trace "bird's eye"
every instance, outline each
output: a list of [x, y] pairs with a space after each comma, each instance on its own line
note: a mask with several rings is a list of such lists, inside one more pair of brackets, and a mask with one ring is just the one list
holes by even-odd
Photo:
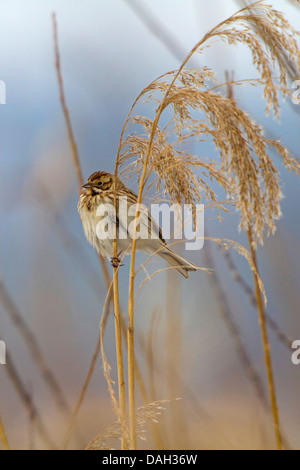
[[101, 180], [99, 183], [98, 181], [98, 186], [102, 186], [103, 182]]

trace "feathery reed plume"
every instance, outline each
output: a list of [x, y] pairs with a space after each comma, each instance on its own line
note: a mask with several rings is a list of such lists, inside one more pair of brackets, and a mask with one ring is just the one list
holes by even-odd
[[[184, 68], [195, 52], [201, 53], [211, 39], [219, 39], [230, 45], [242, 45], [247, 47], [252, 56], [252, 62], [259, 75], [256, 84], [263, 87], [267, 115], [271, 109], [275, 116], [279, 116], [279, 95], [288, 96], [287, 83], [291, 65], [296, 69], [300, 69], [300, 52], [296, 38], [298, 34], [281, 13], [260, 0], [250, 7], [246, 6], [208, 32], [189, 53], [177, 71], [167, 73], [153, 82], [141, 92], [132, 107], [123, 126], [116, 158], [115, 173], [123, 166], [123, 175], [136, 177], [138, 181], [138, 192], [136, 216], [145, 193], [153, 185], [173, 202], [195, 205], [203, 199], [216, 205], [217, 197], [211, 187], [211, 181], [215, 181], [234, 203], [240, 215], [239, 228], [247, 232], [250, 245], [250, 264], [252, 268], [257, 300], [267, 374], [277, 443], [277, 447], [281, 449], [281, 442], [274, 386], [267, 344], [262, 300], [255, 253], [255, 248], [258, 242], [262, 243], [265, 231], [269, 234], [276, 230], [275, 222], [280, 217], [280, 203], [281, 195], [279, 174], [269, 154], [270, 150], [277, 151], [287, 169], [300, 174], [300, 164], [279, 141], [266, 138], [262, 127], [256, 124], [237, 104], [232, 98], [222, 96], [217, 90], [221, 85], [208, 88], [208, 82], [214, 81], [214, 73], [205, 67], [200, 70], [188, 70]], [[133, 335], [136, 228], [135, 224], [132, 242], [128, 302], [129, 386], [129, 404], [131, 448], [135, 448], [135, 436], [134, 365], [133, 361], [134, 339]], [[220, 161], [205, 160], [182, 150], [185, 143], [192, 140], [206, 139], [213, 143], [219, 153]], [[154, 117], [132, 116], [132, 112], [139, 101], [151, 102], [155, 107]], [[141, 127], [143, 132], [139, 135], [128, 132], [130, 126]], [[279, 70], [279, 79], [273, 78], [273, 70]], [[255, 14], [250, 10], [255, 6]]]
[[[169, 400], [161, 400], [159, 401], [152, 402], [144, 406], [139, 407], [136, 411], [136, 426], [138, 437], [143, 440], [146, 440], [145, 433], [145, 425], [149, 422], [157, 423], [160, 416], [163, 410], [165, 410], [165, 405], [171, 401]], [[119, 420], [108, 426], [91, 441], [87, 446], [86, 450], [104, 450], [113, 449], [114, 441], [119, 440], [122, 436], [122, 431]], [[128, 426], [128, 416], [126, 416], [126, 421]]]
[[[267, 333], [265, 316], [261, 293], [259, 288], [257, 279], [258, 271], [256, 260], [255, 250], [253, 242], [252, 230], [250, 226], [247, 231], [249, 248], [253, 263], [255, 266], [255, 273], [253, 273], [253, 280], [255, 287], [256, 304], [257, 308], [261, 337], [266, 372], [271, 406], [274, 427], [277, 447], [278, 451], [283, 448], [283, 438], [279, 422], [279, 417], [276, 393], [275, 392], [275, 387], [270, 348]], [[233, 87], [231, 83], [227, 89], [227, 95], [230, 100], [234, 99]], [[260, 382], [257, 374], [252, 376], [253, 381], [256, 385], [256, 388], [259, 392], [259, 386]], [[243, 355], [243, 359], [248, 366], [249, 372], [251, 372], [251, 367], [249, 370], [249, 360], [247, 363], [247, 356]], [[263, 398], [264, 396], [262, 387], [260, 390], [260, 399], [264, 402]], [[238, 332], [236, 329], [237, 336], [238, 338]]]
[[[250, 4], [253, 3], [247, 0], [243, 0], [239, 2], [245, 6], [249, 7], [249, 11], [253, 16], [260, 15], [257, 22], [252, 23], [252, 27], [254, 28], [257, 33], [264, 41], [269, 47], [274, 49], [274, 52], [280, 55], [280, 61], [285, 65], [285, 69], [283, 73], [283, 84], [286, 78], [284, 73], [287, 72], [288, 76], [293, 80], [298, 76], [299, 72], [299, 61], [297, 65], [290, 59], [284, 48], [280, 48], [280, 38], [278, 34], [274, 34], [274, 30], [268, 30], [265, 26], [265, 22], [259, 20], [263, 20], [261, 12], [257, 10], [256, 6]], [[297, 43], [294, 36], [292, 36], [293, 41], [297, 49]], [[279, 26], [281, 30], [284, 26], [284, 22]], [[288, 21], [285, 25], [289, 26]], [[299, 1], [297, 0], [298, 4], [299, 6]]]
[[[178, 71], [168, 73], [153, 82], [143, 90], [137, 99], [162, 105], [158, 116], [154, 120], [147, 117], [129, 115], [124, 125], [127, 130], [129, 126], [142, 126], [143, 135], [130, 135], [122, 141], [117, 158], [119, 165], [127, 164], [123, 172], [129, 176], [140, 175], [145, 162], [145, 157], [151, 140], [151, 149], [146, 166], [144, 186], [151, 172], [157, 175], [156, 189], [163, 187], [164, 192], [169, 195], [171, 201], [190, 204], [194, 204], [205, 196], [208, 201], [216, 201], [216, 197], [205, 179], [217, 181], [229, 196], [233, 198], [241, 215], [240, 228], [247, 230], [250, 224], [253, 228], [254, 242], [262, 241], [264, 228], [270, 233], [275, 230], [275, 222], [280, 214], [279, 202], [281, 197], [278, 173], [268, 152], [271, 147], [281, 156], [284, 164], [288, 169], [300, 173], [300, 164], [279, 141], [266, 138], [261, 127], [253, 122], [230, 98], [226, 98], [215, 92], [213, 87], [207, 89], [207, 82], [215, 77], [212, 71], [205, 68], [199, 70], [187, 70], [183, 68], [193, 53], [203, 51], [206, 41], [217, 37], [230, 44], [245, 44], [249, 49], [261, 78], [256, 83], [263, 86], [267, 112], [271, 108], [277, 116], [279, 109], [279, 92], [288, 96], [287, 83], [288, 66], [282, 58], [282, 49], [295, 67], [299, 67], [300, 57], [298, 46], [294, 38], [297, 34], [280, 13], [259, 1], [256, 5], [257, 15], [249, 14], [247, 7], [221, 23], [205, 36], [190, 53]], [[210, 160], [206, 162], [179, 149], [192, 138], [210, 138], [220, 153], [220, 165]], [[169, 109], [170, 117], [162, 129], [158, 126], [158, 121], [163, 111]], [[279, 84], [273, 79], [272, 70], [278, 66], [280, 73]], [[259, 38], [255, 29], [251, 29], [246, 22], [259, 27]], [[200, 114], [201, 119], [195, 119], [195, 110]], [[268, 31], [268, 35], [263, 35], [263, 28]]]

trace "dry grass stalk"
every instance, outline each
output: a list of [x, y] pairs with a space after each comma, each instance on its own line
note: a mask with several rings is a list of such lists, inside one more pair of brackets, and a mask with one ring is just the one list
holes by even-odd
[[[158, 314], [156, 310], [154, 310], [150, 318], [151, 323], [148, 332], [145, 342], [143, 341], [143, 337], [139, 334], [139, 342], [145, 355], [146, 363], [148, 371], [148, 394], [151, 400], [147, 400], [153, 402], [157, 400], [156, 386], [155, 375], [156, 370], [155, 357], [155, 351], [154, 338], [156, 338], [155, 332], [155, 328], [157, 327], [158, 318]], [[164, 424], [161, 419], [160, 426], [153, 426], [153, 423], [150, 422], [150, 427], [155, 447], [155, 449], [166, 449], [166, 434], [167, 436], [166, 430]]]
[[[238, 270], [229, 251], [223, 249], [221, 246], [219, 250], [226, 262], [233, 279], [244, 291], [251, 305], [257, 310], [257, 303], [256, 299], [255, 294], [250, 286], [246, 281], [241, 275]], [[294, 340], [286, 334], [272, 317], [265, 310], [265, 316], [267, 325], [279, 341], [288, 349], [290, 354], [291, 346]]]
[[[119, 296], [118, 266], [113, 266], [113, 291], [114, 311], [115, 333], [116, 354], [117, 362], [118, 379], [119, 401], [120, 412], [121, 428], [123, 431], [123, 436], [121, 440], [121, 450], [127, 450], [127, 441], [125, 420], [126, 412], [125, 384], [124, 379], [123, 349], [122, 348], [122, 337], [121, 320]], [[113, 255], [114, 259], [118, 259], [118, 252], [116, 231], [118, 227], [114, 226]], [[116, 184], [117, 178], [115, 178], [114, 189], [114, 207], [117, 208], [117, 188]], [[115, 167], [115, 176], [117, 176], [117, 164]], [[128, 347], [128, 341], [127, 343], [127, 349]], [[129, 349], [128, 354], [129, 356]]]
[[53, 39], [54, 43], [55, 63], [55, 67], [57, 75], [58, 84], [59, 92], [59, 97], [62, 108], [64, 118], [67, 132], [68, 139], [71, 150], [71, 154], [73, 161], [76, 174], [79, 185], [79, 194], [84, 183], [84, 181], [77, 151], [77, 147], [74, 136], [68, 109], [65, 98], [62, 75], [61, 73], [60, 58], [58, 42], [58, 38], [57, 23], [56, 14], [53, 12], [52, 17]]
[[19, 310], [14, 300], [11, 296], [0, 277], [0, 300], [10, 320], [24, 340], [27, 347], [34, 361], [37, 365], [45, 382], [52, 394], [58, 406], [65, 412], [69, 413], [69, 407], [59, 384], [55, 376], [47, 362], [43, 354], [35, 336]]
[[149, 30], [153, 34], [160, 40], [174, 57], [180, 61], [181, 61], [186, 49], [178, 42], [178, 37], [174, 35], [169, 31], [166, 30], [166, 26], [164, 25], [159, 17], [154, 15], [154, 14], [146, 5], [142, 3], [137, 0], [124, 0], [133, 11], [136, 15]]
[[[119, 401], [120, 413], [120, 419], [122, 424], [121, 428], [124, 429], [125, 427], [126, 403], [125, 398], [125, 388], [124, 375], [123, 362], [122, 339], [121, 320], [119, 302], [119, 295], [118, 272], [118, 268], [114, 266], [113, 271], [113, 285], [114, 307], [115, 336], [116, 350], [117, 363], [118, 379]], [[121, 446], [122, 450], [126, 450], [126, 438], [124, 435], [121, 440]], [[117, 252], [115, 252], [116, 256], [117, 258]]]
[[[160, 356], [155, 355], [157, 349], [148, 344], [152, 332], [149, 332], [147, 339], [140, 335], [139, 340], [142, 352], [146, 355], [146, 360], [148, 365], [149, 377], [153, 380], [153, 386], [150, 397], [152, 402], [156, 400], [151, 398], [156, 396], [156, 394], [154, 385], [162, 383], [167, 378], [176, 377], [176, 379], [180, 384], [184, 402], [199, 422], [200, 426], [204, 424], [203, 432], [205, 432], [208, 422], [215, 436], [217, 436], [222, 439], [222, 442], [228, 444], [229, 447], [234, 448], [234, 444], [220, 429], [218, 424], [200, 403], [199, 395], [191, 388], [191, 384], [185, 381], [182, 376], [178, 375], [176, 364], [172, 363], [170, 369], [166, 371]], [[164, 428], [161, 433], [157, 429], [158, 437], [158, 449], [168, 449], [168, 442], [166, 442], [166, 432]], [[162, 419], [160, 422], [160, 428], [162, 425]]]
[[[279, 415], [275, 387], [272, 364], [269, 345], [263, 303], [259, 286], [257, 275], [253, 273], [253, 279], [255, 290], [259, 323], [261, 334], [264, 358], [269, 392], [270, 401], [277, 447], [278, 450], [283, 450], [282, 434], [280, 428]], [[253, 263], [256, 267], [256, 273], [257, 271], [256, 253], [253, 245], [253, 241], [251, 229], [249, 227], [248, 234], [248, 241], [251, 252], [251, 255]]]
[[[143, 380], [141, 371], [139, 366], [138, 363], [136, 355], [135, 354], [134, 360], [135, 366], [135, 374], [137, 383], [141, 397], [144, 403], [145, 404], [149, 402], [147, 398], [147, 390], [145, 384]], [[122, 334], [126, 348], [127, 348], [127, 334], [126, 323], [122, 314], [121, 315], [120, 319], [121, 321], [121, 326]]]
[[[110, 366], [108, 362], [104, 351], [103, 344], [103, 335], [105, 326], [106, 318], [105, 310], [108, 304], [107, 301], [107, 297], [103, 308], [103, 312], [100, 324], [100, 345], [103, 364], [104, 371], [104, 375], [106, 379], [110, 396], [111, 398], [114, 410], [120, 424], [120, 429], [122, 429], [121, 446], [126, 450], [129, 446], [128, 424], [125, 418], [126, 416], [126, 412], [124, 415], [115, 397], [114, 384], [110, 376]], [[134, 355], [134, 366], [135, 374], [142, 398], [145, 404], [148, 403], [146, 390], [139, 367], [137, 361], [136, 357]], [[125, 338], [124, 341], [127, 348], [128, 349], [126, 334], [126, 327], [125, 322], [120, 311], [120, 326], [122, 334]], [[109, 296], [112, 288], [113, 290], [113, 284], [111, 283], [108, 290], [107, 296]]]
[[31, 395], [26, 388], [13, 362], [9, 353], [7, 351], [6, 355], [6, 359], [5, 372], [7, 373], [8, 377], [20, 400], [24, 406], [28, 415], [30, 421], [35, 424], [37, 430], [41, 438], [44, 442], [49, 450], [54, 450], [56, 447], [53, 441], [48, 432], [40, 414], [33, 401]]
[[38, 183], [36, 192], [38, 201], [42, 203], [47, 209], [47, 213], [53, 217], [53, 225], [56, 231], [62, 247], [75, 265], [81, 275], [83, 280], [91, 290], [99, 302], [101, 299], [101, 293], [99, 289], [99, 273], [89, 262], [83, 249], [81, 241], [77, 238], [65, 219], [63, 214], [54, 200], [53, 196], [45, 185]]
[[[92, 270], [90, 266], [88, 266], [86, 258], [82, 252], [81, 245], [74, 236], [74, 234], [70, 231], [53, 199], [45, 186], [39, 186], [39, 199], [42, 198], [43, 202], [53, 213], [60, 238], [63, 246], [76, 262], [79, 263], [81, 270], [85, 268], [86, 277], [88, 284], [98, 300], [99, 300], [99, 287], [95, 281], [97, 278], [97, 273]], [[83, 385], [81, 389], [75, 406], [69, 421], [67, 430], [63, 440], [62, 448], [66, 449], [72, 434], [76, 419], [86, 394], [91, 379], [94, 372], [96, 363], [99, 356], [100, 346], [99, 335], [98, 335], [96, 344]], [[109, 313], [109, 309], [111, 302], [112, 295], [105, 311], [103, 323], [105, 328]], [[107, 275], [105, 279], [108, 290], [110, 285], [110, 282]]]
[[53, 393], [60, 407], [67, 411], [67, 404], [59, 385], [54, 376], [44, 357], [33, 333], [23, 318], [14, 301], [5, 286], [1, 278], [0, 279], [0, 300], [11, 321], [16, 327], [20, 334], [23, 338], [34, 360], [37, 364], [47, 384]]
[[[54, 43], [55, 65], [57, 76], [59, 92], [59, 96], [65, 123], [73, 161], [78, 182], [79, 193], [84, 182], [76, 144], [73, 132], [69, 113], [65, 98], [60, 62], [60, 57], [58, 43], [58, 39], [56, 15], [52, 14], [52, 19]], [[120, 321], [119, 303], [118, 296], [118, 278], [117, 270], [114, 270], [113, 280], [114, 284], [113, 294], [110, 295], [110, 301], [114, 300], [116, 343], [118, 371], [119, 397], [121, 413], [121, 417], [125, 415], [125, 387], [123, 369], [122, 347]], [[64, 439], [64, 447], [66, 447], [71, 435], [75, 420], [83, 400], [90, 380], [93, 373], [98, 353], [100, 349], [100, 341], [97, 342], [88, 372], [77, 402], [72, 414], [66, 435]], [[110, 282], [110, 277], [103, 257], [99, 255], [99, 260], [106, 283], [109, 290]], [[108, 312], [108, 308], [106, 314], [103, 318], [102, 327], [105, 327]], [[122, 448], [125, 445], [123, 440]]]
[[[135, 353], [134, 362], [134, 366], [135, 374], [137, 385], [139, 389], [140, 394], [145, 406], [150, 402], [155, 402], [157, 401], [152, 393], [153, 389], [153, 384], [150, 379], [150, 384], [148, 384], [146, 389], [145, 383], [143, 379], [141, 371], [137, 361], [136, 355]], [[157, 449], [162, 449], [166, 447], [162, 443], [163, 441], [160, 433], [158, 428], [150, 421], [149, 426], [150, 424], [150, 430], [152, 437]], [[121, 314], [121, 325], [123, 337], [125, 338], [125, 344], [127, 349], [127, 339], [126, 334], [127, 336], [126, 325], [123, 317]]]
[[[175, 395], [182, 397], [181, 381], [180, 378], [184, 372], [183, 347], [184, 343], [182, 338], [183, 316], [181, 305], [181, 299], [183, 291], [181, 284], [181, 280], [174, 269], [166, 271], [165, 290], [165, 312], [164, 355], [164, 364], [166, 379], [166, 396], [171, 397]], [[186, 416], [183, 408], [184, 406], [182, 400], [178, 403], [174, 402], [170, 403], [169, 422], [168, 421], [169, 435], [169, 440], [172, 444], [173, 448], [186, 448], [189, 443], [189, 429]], [[167, 371], [176, 368], [177, 375], [168, 374]], [[180, 433], [177, 432], [180, 428]]]
[[[217, 204], [217, 197], [211, 188], [211, 181], [215, 180], [234, 202], [240, 214], [240, 227], [247, 232], [251, 229], [251, 256], [246, 255], [253, 273], [257, 292], [263, 288], [258, 276], [254, 248], [258, 242], [262, 242], [264, 232], [271, 233], [275, 230], [275, 222], [280, 214], [280, 197], [279, 175], [268, 153], [270, 148], [276, 149], [287, 169], [300, 173], [300, 164], [279, 141], [265, 138], [262, 128], [254, 123], [236, 104], [231, 98], [225, 98], [216, 91], [222, 84], [209, 89], [206, 83], [214, 79], [213, 72], [204, 67], [201, 71], [184, 69], [185, 65], [195, 52], [201, 52], [209, 39], [218, 38], [230, 44], [242, 44], [247, 46], [252, 54], [253, 63], [261, 77], [255, 83], [263, 86], [267, 113], [272, 109], [276, 117], [279, 113], [279, 94], [288, 95], [287, 79], [292, 63], [296, 70], [300, 65], [300, 55], [296, 39], [297, 33], [278, 11], [260, 1], [254, 4], [255, 12], [246, 7], [219, 24], [203, 37], [190, 52], [178, 70], [164, 75], [145, 88], [136, 99], [127, 117], [122, 130], [116, 159], [115, 174], [117, 175], [120, 166], [125, 166], [123, 174], [137, 177], [139, 183], [137, 211], [142, 200], [152, 184], [173, 202], [195, 204], [205, 199], [208, 203]], [[128, 363], [129, 385], [129, 423], [130, 447], [134, 449], [136, 445], [135, 418], [134, 357], [134, 293], [136, 240], [133, 236], [131, 256], [128, 303]], [[220, 163], [188, 154], [182, 150], [184, 144], [192, 139], [212, 141], [220, 153]], [[154, 118], [131, 115], [136, 104], [141, 100], [152, 102], [156, 107]], [[53, 17], [57, 71], [60, 91], [63, 97], [57, 41], [56, 21]], [[115, 289], [115, 314], [119, 317], [119, 308], [117, 271], [115, 267], [114, 279]], [[142, 126], [143, 134], [139, 136], [131, 134], [124, 138], [129, 126]], [[68, 128], [70, 123], [65, 101], [60, 97]], [[72, 151], [76, 155], [76, 148], [68, 129], [68, 133]], [[116, 332], [116, 346], [121, 351], [120, 335]], [[110, 384], [109, 371], [105, 367], [105, 358], [103, 350], [105, 376]], [[272, 74], [275, 67], [279, 72], [279, 80], [275, 80]], [[170, 113], [168, 119], [161, 123], [166, 110]], [[114, 253], [117, 254], [117, 242], [114, 242]], [[79, 160], [74, 159], [75, 166], [79, 166]], [[115, 401], [117, 412], [120, 418], [120, 411]], [[77, 167], [78, 180], [82, 179]], [[194, 118], [197, 111], [200, 118]], [[157, 179], [151, 182], [153, 174]]]
[[130, 441], [129, 450], [136, 450], [136, 419], [135, 396], [135, 365], [134, 358], [135, 354], [134, 349], [134, 309], [133, 304], [134, 288], [133, 290], [134, 282], [134, 256], [131, 260], [130, 277], [129, 299], [128, 306], [128, 327], [127, 334], [128, 356], [128, 381], [129, 423], [129, 443]]
[[243, 369], [253, 386], [257, 396], [260, 400], [264, 407], [268, 408], [268, 402], [265, 393], [263, 384], [259, 375], [255, 369], [242, 341], [242, 336], [238, 326], [233, 317], [224, 291], [221, 284], [214, 262], [213, 257], [207, 244], [204, 254], [208, 266], [213, 269], [212, 274], [208, 278], [212, 280], [212, 284], [219, 307], [219, 311], [233, 339], [235, 347], [237, 352], [237, 356], [241, 364]]
[[[136, 450], [136, 422], [135, 399], [135, 363], [134, 340], [133, 313], [133, 299], [134, 291], [129, 295], [128, 306], [128, 318], [127, 341], [128, 371], [128, 395], [129, 417], [129, 444], [128, 448], [131, 450]], [[123, 431], [125, 429], [125, 390], [123, 374], [122, 339], [119, 300], [118, 273], [118, 267], [114, 266], [113, 286], [114, 296], [114, 311], [116, 330], [116, 343], [119, 385], [120, 417]], [[114, 206], [117, 214], [118, 213], [117, 204], [117, 185], [116, 187], [119, 160], [116, 159], [115, 169], [114, 198]], [[114, 228], [113, 255], [116, 260], [118, 257], [118, 252], [116, 232], [116, 225]], [[134, 266], [134, 256], [132, 256], [131, 261], [130, 276], [132, 280], [129, 284], [129, 290], [133, 288]], [[122, 449], [125, 449], [126, 436], [123, 436], [121, 443]], [[136, 232], [136, 220], [134, 223], [134, 235]], [[135, 244], [135, 237], [132, 244]]]
[[[287, 169], [300, 174], [300, 164], [279, 141], [265, 138], [262, 128], [251, 120], [237, 105], [233, 99], [223, 97], [212, 88], [207, 89], [207, 81], [214, 78], [213, 72], [204, 67], [201, 71], [183, 69], [195, 52], [202, 52], [209, 40], [218, 38], [231, 45], [243, 44], [251, 51], [253, 64], [260, 75], [256, 83], [263, 87], [267, 113], [272, 109], [275, 116], [279, 116], [279, 95], [288, 96], [287, 79], [292, 63], [296, 70], [300, 68], [300, 54], [296, 38], [298, 34], [279, 12], [262, 1], [254, 3], [255, 13], [247, 6], [219, 24], [204, 36], [190, 52], [178, 70], [164, 75], [143, 90], [132, 107], [123, 127], [116, 159], [116, 172], [121, 165], [125, 166], [123, 174], [138, 177], [138, 201], [136, 215], [140, 204], [151, 183], [151, 174], [157, 175], [156, 191], [162, 189], [171, 202], [185, 203], [194, 205], [204, 198], [214, 204], [217, 199], [210, 186], [211, 180], [215, 180], [235, 203], [240, 215], [240, 228], [247, 232], [251, 231], [251, 254], [249, 260], [257, 290], [261, 289], [253, 250], [258, 242], [262, 243], [265, 230], [269, 234], [275, 231], [275, 222], [279, 218], [281, 193], [278, 172], [269, 154], [270, 147], [278, 153]], [[184, 144], [191, 139], [199, 140], [205, 138], [213, 142], [220, 155], [220, 163], [193, 156], [181, 150]], [[129, 285], [128, 315], [129, 319], [129, 355], [134, 346], [133, 337], [135, 258], [136, 240], [134, 236], [132, 244]], [[154, 118], [130, 115], [138, 100], [152, 102], [156, 107]], [[143, 127], [143, 135], [130, 134], [123, 140], [125, 133], [131, 125]], [[132, 398], [130, 414], [134, 420], [134, 384], [130, 383], [130, 391]], [[279, 80], [273, 79], [273, 72], [276, 68], [279, 72]], [[169, 117], [161, 123], [164, 112], [169, 110]], [[279, 448], [278, 426], [274, 420]], [[134, 439], [134, 421], [130, 425]], [[134, 378], [133, 369], [129, 369], [130, 377]], [[195, 118], [196, 111], [201, 118]]]
[[0, 414], [0, 441], [2, 444], [4, 450], [10, 450], [10, 449], [6, 435], [2, 419]]
[[[283, 445], [282, 434], [280, 428], [279, 421], [279, 417], [275, 387], [269, 343], [268, 340], [264, 308], [258, 281], [258, 271], [254, 246], [251, 227], [249, 227], [247, 231], [249, 248], [253, 263], [255, 267], [255, 274], [253, 270], [253, 278], [255, 289], [256, 303], [261, 334], [262, 344], [264, 354], [264, 358], [270, 399], [271, 408], [274, 426], [277, 449], [282, 451]], [[264, 397], [263, 388], [259, 387], [260, 383], [259, 377], [254, 374], [252, 378], [257, 390], [260, 391], [261, 400], [265, 403]], [[248, 360], [247, 356], [245, 354], [241, 356], [248, 367], [249, 372], [251, 373], [251, 364]], [[228, 90], [228, 98], [233, 101], [233, 90], [232, 85], [229, 85]], [[238, 332], [235, 327], [234, 329], [237, 334], [235, 338], [239, 337]], [[260, 25], [258, 24], [258, 32], [260, 29]], [[241, 349], [240, 353], [243, 353], [243, 349]], [[233, 322], [229, 322], [230, 325]]]
[[[55, 12], [52, 15], [53, 36], [54, 40], [55, 67], [57, 75], [59, 94], [62, 110], [66, 126], [69, 144], [71, 149], [71, 153], [77, 179], [78, 185], [78, 193], [80, 193], [84, 182], [79, 158], [78, 153], [68, 109], [65, 98], [60, 62], [60, 56], [59, 52], [58, 39], [57, 22]], [[99, 256], [99, 260], [103, 275], [107, 286], [110, 284], [110, 278], [108, 270], [105, 261], [102, 256]]]
[[[54, 45], [55, 65], [57, 76], [59, 92], [59, 97], [66, 126], [67, 134], [76, 175], [78, 183], [78, 191], [80, 194], [84, 181], [79, 158], [68, 109], [65, 98], [60, 62], [60, 57], [58, 43], [57, 22], [55, 14], [53, 12], [52, 19]], [[125, 394], [124, 387], [122, 349], [120, 323], [119, 317], [117, 277], [117, 273], [114, 271], [114, 282], [116, 284], [113, 295], [110, 293], [110, 301], [114, 300], [115, 312], [115, 329], [117, 354], [119, 386], [119, 397], [121, 409], [121, 421], [125, 411]], [[75, 408], [72, 415], [64, 441], [64, 446], [66, 446], [70, 438], [72, 429], [93, 372], [98, 354], [100, 343], [98, 340], [97, 342], [88, 373]], [[109, 292], [110, 278], [108, 270], [104, 258], [99, 255], [98, 257], [104, 278]], [[101, 324], [105, 326], [106, 320]]]
[[[101, 318], [100, 323], [100, 347], [102, 359], [104, 376], [106, 380], [110, 397], [112, 402], [113, 409], [119, 423], [121, 430], [122, 430], [121, 443], [123, 450], [130, 448], [130, 442], [124, 411], [121, 407], [120, 401], [115, 397], [114, 383], [111, 377], [110, 372], [111, 368], [106, 356], [104, 349], [103, 340], [105, 321], [105, 311], [107, 304], [109, 300], [110, 294], [114, 286], [112, 281], [109, 287], [104, 304]], [[121, 321], [119, 326], [121, 332]], [[120, 393], [120, 387], [119, 390]]]
[[75, 422], [82, 404], [86, 395], [87, 390], [92, 377], [99, 354], [100, 350], [100, 342], [98, 337], [96, 346], [89, 366], [88, 372], [86, 376], [78, 398], [69, 421], [67, 430], [64, 437], [62, 446], [63, 450], [66, 450], [72, 434], [74, 428]]

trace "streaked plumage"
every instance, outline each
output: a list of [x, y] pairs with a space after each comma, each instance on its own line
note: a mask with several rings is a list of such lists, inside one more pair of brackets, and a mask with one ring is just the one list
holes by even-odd
[[[98, 171], [90, 176], [86, 185], [84, 185], [78, 203], [78, 211], [80, 215], [85, 235], [91, 245], [103, 256], [109, 259], [113, 257], [113, 236], [116, 229], [115, 224], [117, 224], [118, 254], [119, 256], [128, 249], [127, 254], [130, 254], [129, 247], [133, 237], [132, 223], [135, 215], [135, 208], [130, 209], [132, 212], [128, 216], [128, 211], [129, 207], [137, 203], [137, 196], [118, 179], [117, 182], [117, 201], [118, 207], [116, 219], [114, 216], [114, 175], [102, 171]], [[140, 207], [139, 229], [152, 234], [152, 238], [147, 237], [147, 239], [137, 238], [136, 245], [136, 249], [148, 254], [154, 254], [162, 258], [169, 264], [177, 269], [184, 277], [188, 278], [188, 272], [196, 270], [194, 265], [183, 258], [169, 248], [163, 238], [162, 233], [160, 228], [151, 216], [149, 212]], [[101, 232], [101, 222], [105, 220], [110, 222], [106, 224], [107, 232]], [[101, 235], [107, 233], [107, 238], [97, 236], [97, 229], [99, 234], [100, 229]]]

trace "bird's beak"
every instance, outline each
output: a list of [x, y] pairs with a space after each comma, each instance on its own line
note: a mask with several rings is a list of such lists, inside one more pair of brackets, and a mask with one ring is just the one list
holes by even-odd
[[83, 189], [87, 189], [91, 188], [91, 184], [89, 183], [83, 185]]

